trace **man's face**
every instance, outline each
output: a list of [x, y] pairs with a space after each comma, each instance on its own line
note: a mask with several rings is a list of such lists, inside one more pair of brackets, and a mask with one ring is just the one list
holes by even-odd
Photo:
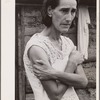
[[77, 4], [75, 0], [60, 0], [59, 5], [53, 10], [52, 17], [52, 23], [55, 29], [60, 32], [62, 33], [66, 33], [70, 27], [73, 20], [75, 16], [76, 12], [76, 8]]

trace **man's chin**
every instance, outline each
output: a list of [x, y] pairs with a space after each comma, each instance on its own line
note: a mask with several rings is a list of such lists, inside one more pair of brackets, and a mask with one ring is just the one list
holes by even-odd
[[65, 29], [61, 31], [61, 33], [66, 34], [67, 33], [69, 29]]

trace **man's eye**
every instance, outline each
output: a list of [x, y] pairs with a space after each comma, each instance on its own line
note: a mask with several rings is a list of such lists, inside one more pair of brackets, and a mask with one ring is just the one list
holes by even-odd
[[71, 13], [72, 11], [72, 13], [76, 13], [76, 9], [72, 9]]
[[69, 11], [69, 9], [62, 9], [61, 11], [64, 13], [68, 13]]

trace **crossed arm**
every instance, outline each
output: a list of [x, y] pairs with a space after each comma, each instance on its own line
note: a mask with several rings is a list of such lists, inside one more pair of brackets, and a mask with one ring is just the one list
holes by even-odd
[[67, 66], [65, 70], [65, 72], [63, 72], [57, 71], [52, 68], [50, 64], [47, 56], [45, 52], [42, 48], [35, 46], [34, 46], [30, 48], [29, 53], [28, 52], [29, 57], [33, 64], [33, 68], [35, 73], [38, 78], [40, 78], [42, 84], [48, 95], [51, 100], [60, 100], [66, 91], [68, 87], [69, 86], [82, 87], [86, 86], [87, 82], [87, 78], [86, 78], [85, 74], [81, 65], [77, 66], [71, 61], [69, 59]]

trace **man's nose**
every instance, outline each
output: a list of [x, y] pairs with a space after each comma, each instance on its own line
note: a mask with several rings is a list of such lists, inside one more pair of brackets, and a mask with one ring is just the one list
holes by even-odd
[[68, 14], [67, 13], [65, 17], [66, 21], [70, 21], [68, 22], [72, 21], [72, 16], [70, 11]]

